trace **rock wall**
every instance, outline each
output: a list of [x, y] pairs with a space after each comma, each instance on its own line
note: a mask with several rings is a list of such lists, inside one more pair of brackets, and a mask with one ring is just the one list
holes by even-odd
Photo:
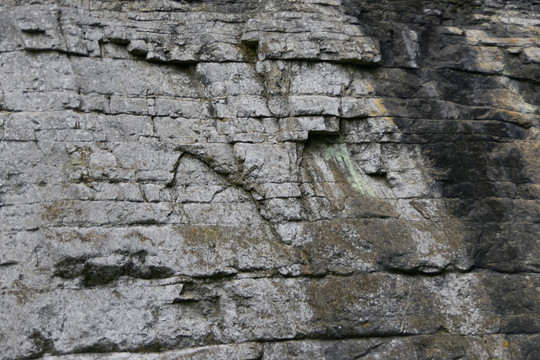
[[240, 0], [133, 0], [2, 0], [0, 10], [0, 359], [349, 359], [540, 359], [540, 2], [533, 0]]

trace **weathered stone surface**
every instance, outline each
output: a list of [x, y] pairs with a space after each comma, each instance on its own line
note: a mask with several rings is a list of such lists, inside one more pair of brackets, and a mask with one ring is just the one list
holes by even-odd
[[341, 359], [539, 359], [540, 319], [540, 86], [540, 2], [520, 0], [431, 1], [297, 0], [119, 1], [3, 0], [0, 11], [0, 359]]

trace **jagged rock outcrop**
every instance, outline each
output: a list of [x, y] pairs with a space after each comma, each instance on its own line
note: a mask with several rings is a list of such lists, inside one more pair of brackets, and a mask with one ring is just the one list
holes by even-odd
[[5, 0], [0, 4], [0, 335], [0, 359], [395, 359], [540, 359], [540, 2], [527, 0], [273, 0], [209, 1]]

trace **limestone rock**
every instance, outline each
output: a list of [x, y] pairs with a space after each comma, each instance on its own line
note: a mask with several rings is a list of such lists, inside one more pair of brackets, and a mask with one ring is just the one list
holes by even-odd
[[0, 359], [100, 360], [207, 359], [540, 359], [540, 200], [540, 2], [523, 0], [423, 1], [311, 0], [159, 0], [139, 1], [3, 0], [0, 11]]

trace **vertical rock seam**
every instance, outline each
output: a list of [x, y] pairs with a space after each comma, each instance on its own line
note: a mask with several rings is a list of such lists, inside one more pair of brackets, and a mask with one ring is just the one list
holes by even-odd
[[219, 359], [256, 360], [289, 359], [540, 359], [540, 2], [535, 0], [114, 0], [3, 0], [0, 8], [0, 359], [98, 360]]

